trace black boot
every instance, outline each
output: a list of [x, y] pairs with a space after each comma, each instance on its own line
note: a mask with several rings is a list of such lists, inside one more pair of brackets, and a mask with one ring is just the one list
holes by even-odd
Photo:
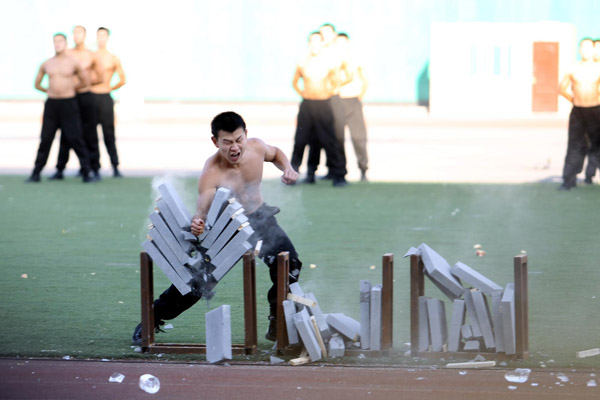
[[114, 166], [113, 169], [113, 176], [114, 178], [118, 178], [122, 177], [122, 175], [118, 169], [117, 166]]
[[51, 180], [63, 180], [64, 178], [63, 171], [61, 170], [57, 170], [56, 173], [49, 178]]
[[267, 331], [265, 335], [265, 337], [267, 340], [275, 342], [277, 337], [276, 332], [276, 321], [275, 316], [271, 315], [267, 318], [269, 318], [269, 326]]
[[[139, 323], [134, 330], [134, 332], [132, 336], [132, 345], [136, 346], [140, 346], [142, 343], [142, 325], [143, 324]], [[156, 324], [155, 329], [155, 333], [164, 332], [161, 328], [159, 327], [165, 324], [165, 322], [161, 320]]]
[[41, 179], [40, 178], [40, 174], [35, 172], [24, 182], [29, 183], [39, 183]]

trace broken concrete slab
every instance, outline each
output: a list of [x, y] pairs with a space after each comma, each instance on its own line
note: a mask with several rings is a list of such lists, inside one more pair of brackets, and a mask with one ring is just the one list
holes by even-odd
[[371, 285], [370, 281], [366, 280], [361, 280], [359, 285], [360, 295], [360, 324], [361, 328], [360, 335], [361, 349], [368, 349], [370, 344], [370, 297]]
[[192, 280], [192, 275], [188, 270], [183, 264], [179, 262], [176, 256], [163, 238], [154, 226], [148, 233], [148, 235], [157, 248], [164, 256], [175, 271], [181, 278], [186, 283]]
[[583, 358], [595, 356], [600, 355], [600, 348], [592, 348], [594, 349], [590, 349], [576, 352], [576, 358]]
[[230, 305], [223, 305], [205, 314], [206, 336], [206, 356], [208, 362], [213, 363], [232, 358], [231, 320], [230, 313]]
[[480, 327], [475, 306], [472, 295], [472, 292], [469, 290], [465, 290], [464, 297], [469, 323], [471, 327], [473, 336], [474, 337], [478, 338], [483, 336]]
[[309, 311], [312, 316], [314, 316], [317, 322], [322, 339], [328, 339], [331, 335], [331, 331], [328, 324], [326, 319], [320, 307], [316, 298], [312, 292], [308, 292], [305, 296], [308, 300], [314, 301], [315, 305], [309, 307]]
[[478, 340], [470, 340], [465, 342], [463, 350], [466, 351], [480, 351], [480, 341]]
[[288, 341], [290, 345], [295, 345], [299, 343], [299, 339], [296, 327], [295, 327], [293, 318], [296, 313], [296, 306], [292, 301], [288, 300], [284, 300], [283, 303], [284, 314], [286, 322], [286, 328], [288, 336]]
[[334, 334], [330, 339], [328, 345], [328, 353], [329, 357], [334, 358], [339, 357], [343, 357], [345, 352], [345, 347], [344, 340], [339, 336]]
[[181, 264], [185, 264], [189, 261], [190, 255], [186, 252], [185, 252], [176, 238], [163, 219], [161, 215], [158, 211], [155, 211], [150, 214], [149, 218], [155, 228], [165, 241], [169, 247], [173, 252]]
[[487, 349], [494, 349], [496, 345], [495, 344], [491, 318], [488, 305], [487, 298], [480, 290], [476, 289], [472, 289], [471, 292], [477, 315], [477, 316], [484, 340], [484, 344]]
[[223, 187], [219, 187], [216, 191], [212, 202], [206, 217], [205, 225], [211, 230], [214, 224], [224, 208], [228, 204], [228, 200], [231, 195], [231, 191], [228, 189]]
[[408, 251], [407, 251], [403, 257], [404, 258], [405, 258], [412, 255], [421, 255], [421, 251], [417, 248], [414, 247], [410, 247]]
[[156, 207], [161, 215], [161, 216], [183, 249], [186, 253], [190, 253], [194, 248], [194, 247], [190, 241], [186, 240], [182, 233], [182, 230], [179, 226], [179, 224], [167, 205], [164, 199], [161, 199], [157, 202]]
[[372, 287], [371, 291], [370, 306], [371, 304], [370, 313], [370, 344], [369, 346], [371, 350], [381, 350], [381, 331], [382, 325], [381, 318], [382, 286], [383, 285], [379, 284]]
[[304, 297], [304, 293], [298, 282], [297, 282], [290, 284], [289, 287], [291, 293], [297, 296]]
[[465, 264], [458, 261], [451, 270], [451, 273], [462, 281], [466, 282], [475, 288], [480, 290], [487, 295], [491, 296], [494, 291], [502, 291], [502, 287], [497, 284], [486, 277]]
[[361, 324], [357, 321], [350, 317], [349, 317], [342, 313], [332, 313], [327, 315], [327, 320], [328, 324], [335, 330], [350, 340], [356, 342], [363, 339], [360, 336], [361, 328]]
[[152, 241], [147, 240], [142, 243], [142, 246], [156, 265], [160, 268], [170, 281], [178, 290], [182, 295], [186, 295], [186, 294], [191, 292], [191, 289], [189, 285], [181, 279], [181, 278], [175, 271], [171, 265], [163, 255], [158, 249]]
[[437, 352], [443, 351], [444, 346], [446, 343], [448, 335], [446, 319], [445, 306], [444, 302], [439, 299], [433, 298], [429, 298], [427, 301], [427, 309], [429, 321], [432, 351]]
[[449, 363], [446, 366], [446, 368], [457, 368], [461, 369], [472, 368], [488, 368], [493, 367], [496, 365], [496, 361], [469, 361], [471, 362]]
[[162, 199], [164, 200], [177, 221], [178, 225], [181, 229], [189, 230], [191, 223], [192, 218], [190, 214], [187, 210], [182, 200], [175, 189], [170, 183], [164, 183], [160, 185], [159, 184], [158, 189]]
[[[204, 238], [200, 244], [201, 247], [207, 249], [211, 247], [214, 242], [225, 229], [234, 217], [244, 212], [241, 204], [237, 202], [232, 203], [227, 205], [214, 224], [211, 229], [207, 236]], [[239, 213], [234, 216], [238, 211]]]
[[457, 352], [459, 349], [461, 328], [464, 323], [465, 317], [465, 307], [464, 300], [455, 299], [453, 303], [453, 307], [449, 330], [448, 335], [448, 351], [453, 352]]
[[423, 242], [419, 247], [425, 268], [425, 273], [431, 280], [451, 301], [461, 297], [464, 290], [464, 288], [458, 279], [457, 279], [452, 275], [450, 266], [445, 259]]
[[461, 328], [461, 335], [463, 339], [468, 340], [473, 338], [473, 335], [472, 330], [470, 324], [463, 324]]
[[248, 222], [248, 218], [242, 214], [235, 217], [220, 234], [218, 237], [207, 250], [205, 254], [212, 259], [218, 254], [238, 230], [241, 227]]
[[211, 260], [211, 264], [215, 266], [213, 273], [214, 278], [218, 281], [236, 264], [246, 251], [250, 250], [252, 246], [247, 240], [254, 234], [254, 230], [248, 225], [236, 234], [232, 240]]
[[504, 343], [504, 332], [503, 328], [502, 315], [500, 311], [500, 305], [503, 292], [501, 291], [496, 291], [492, 293], [492, 317], [494, 337], [496, 346], [496, 352], [505, 352]]
[[419, 296], [418, 301], [419, 311], [418, 309], [419, 317], [419, 328], [418, 335], [419, 333], [418, 351], [421, 352], [428, 351], [430, 347], [431, 343], [429, 321], [427, 306], [427, 301], [430, 297], [423, 296]]
[[294, 323], [298, 331], [300, 337], [312, 361], [316, 361], [322, 358], [322, 354], [321, 349], [312, 329], [310, 321], [310, 317], [307, 310], [305, 309], [293, 315]]
[[508, 283], [505, 288], [500, 305], [500, 311], [502, 318], [505, 355], [516, 354], [516, 343], [515, 320], [515, 302], [514, 283]]

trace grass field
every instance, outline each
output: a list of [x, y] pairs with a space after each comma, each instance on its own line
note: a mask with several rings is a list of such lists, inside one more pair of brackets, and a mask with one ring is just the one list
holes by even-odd
[[[600, 247], [598, 243], [600, 186], [581, 187], [566, 193], [556, 191], [556, 184], [488, 185], [462, 184], [355, 184], [340, 190], [320, 181], [316, 186], [287, 187], [276, 181], [265, 181], [263, 189], [266, 202], [282, 207], [277, 219], [294, 242], [304, 264], [301, 283], [304, 290], [314, 292], [324, 312], [343, 312], [358, 319], [358, 283], [362, 278], [381, 283], [381, 255], [390, 252], [395, 254], [394, 340], [396, 349], [404, 349], [409, 339], [409, 261], [401, 257], [409, 247], [425, 241], [452, 264], [460, 260], [503, 286], [513, 280], [513, 257], [525, 249], [529, 257], [530, 331], [530, 365], [598, 366], [598, 357], [576, 360], [574, 352], [600, 346]], [[73, 177], [61, 182], [44, 181], [40, 184], [23, 184], [25, 176], [0, 176], [0, 274], [0, 316], [2, 320], [1, 356], [26, 356], [112, 358], [157, 358], [135, 353], [130, 347], [131, 332], [140, 319], [139, 266], [140, 243], [144, 240], [154, 195], [152, 178], [105, 179], [98, 184], [84, 185]], [[159, 341], [204, 342], [204, 313], [221, 304], [231, 304], [233, 341], [242, 341], [241, 268], [235, 268], [216, 289], [216, 295], [209, 304], [203, 301], [172, 322], [175, 328], [157, 336]], [[265, 351], [272, 346], [261, 335], [267, 325], [266, 291], [269, 286], [267, 269], [261, 262], [257, 269], [258, 292], [259, 347]], [[195, 197], [195, 178], [170, 178], [191, 210]], [[155, 274], [155, 296], [169, 283], [157, 267]], [[426, 294], [446, 300], [430, 282], [426, 282]], [[478, 258], [472, 246], [479, 242], [487, 254]], [[411, 358], [396, 357], [388, 362], [411, 363]]]

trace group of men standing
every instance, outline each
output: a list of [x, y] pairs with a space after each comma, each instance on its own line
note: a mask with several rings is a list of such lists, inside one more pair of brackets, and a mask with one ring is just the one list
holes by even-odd
[[[101, 125], [105, 145], [111, 161], [114, 177], [122, 177], [118, 167], [119, 161], [116, 145], [114, 121], [114, 104], [111, 93], [125, 84], [125, 74], [118, 57], [106, 50], [110, 31], [102, 26], [97, 31], [97, 51], [93, 52], [85, 46], [86, 30], [83, 26], [76, 26], [73, 30], [73, 38], [75, 46], [68, 50], [66, 34], [58, 33], [53, 36], [55, 55], [41, 65], [35, 80], [35, 88], [48, 94], [44, 109], [41, 138], [33, 171], [27, 182], [41, 182], [40, 173], [46, 164], [57, 130], [61, 130], [60, 147], [57, 164], [57, 171], [50, 179], [64, 179], [64, 170], [68, 161], [70, 150], [74, 150], [80, 162], [80, 174], [84, 183], [100, 180], [100, 154], [97, 125]], [[47, 74], [48, 78], [47, 88], [42, 86], [42, 80]], [[117, 83], [111, 84], [112, 77], [116, 73], [119, 79]]]
[[297, 119], [297, 125], [291, 163], [294, 170], [299, 171], [304, 155], [305, 148], [309, 145], [305, 183], [313, 184], [320, 159], [321, 150], [325, 150], [328, 173], [324, 178], [333, 180], [333, 186], [343, 187], [348, 184], [345, 178], [347, 172], [344, 146], [345, 138], [345, 125], [349, 127], [351, 138], [356, 154], [362, 182], [367, 180], [368, 158], [366, 146], [367, 134], [362, 109], [362, 100], [367, 88], [367, 81], [362, 66], [350, 56], [348, 34], [337, 32], [332, 24], [323, 24], [318, 31], [312, 32], [309, 36], [309, 54], [297, 65], [293, 80], [293, 87], [302, 98]]
[[570, 72], [566, 74], [559, 84], [559, 93], [573, 104], [569, 119], [568, 134], [568, 143], [563, 172], [563, 182], [558, 190], [570, 190], [576, 186], [577, 174], [582, 171], [586, 155], [588, 156], [588, 163], [585, 174], [585, 183], [591, 184], [600, 164], [600, 40], [594, 40], [590, 38], [585, 38], [580, 41], [579, 51], [582, 58]]

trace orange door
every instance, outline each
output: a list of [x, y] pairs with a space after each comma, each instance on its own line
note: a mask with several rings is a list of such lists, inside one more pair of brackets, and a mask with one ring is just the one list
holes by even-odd
[[532, 112], [558, 112], [558, 84], [559, 80], [558, 73], [558, 68], [559, 46], [558, 42], [533, 42], [533, 75], [534, 77], [532, 89]]

